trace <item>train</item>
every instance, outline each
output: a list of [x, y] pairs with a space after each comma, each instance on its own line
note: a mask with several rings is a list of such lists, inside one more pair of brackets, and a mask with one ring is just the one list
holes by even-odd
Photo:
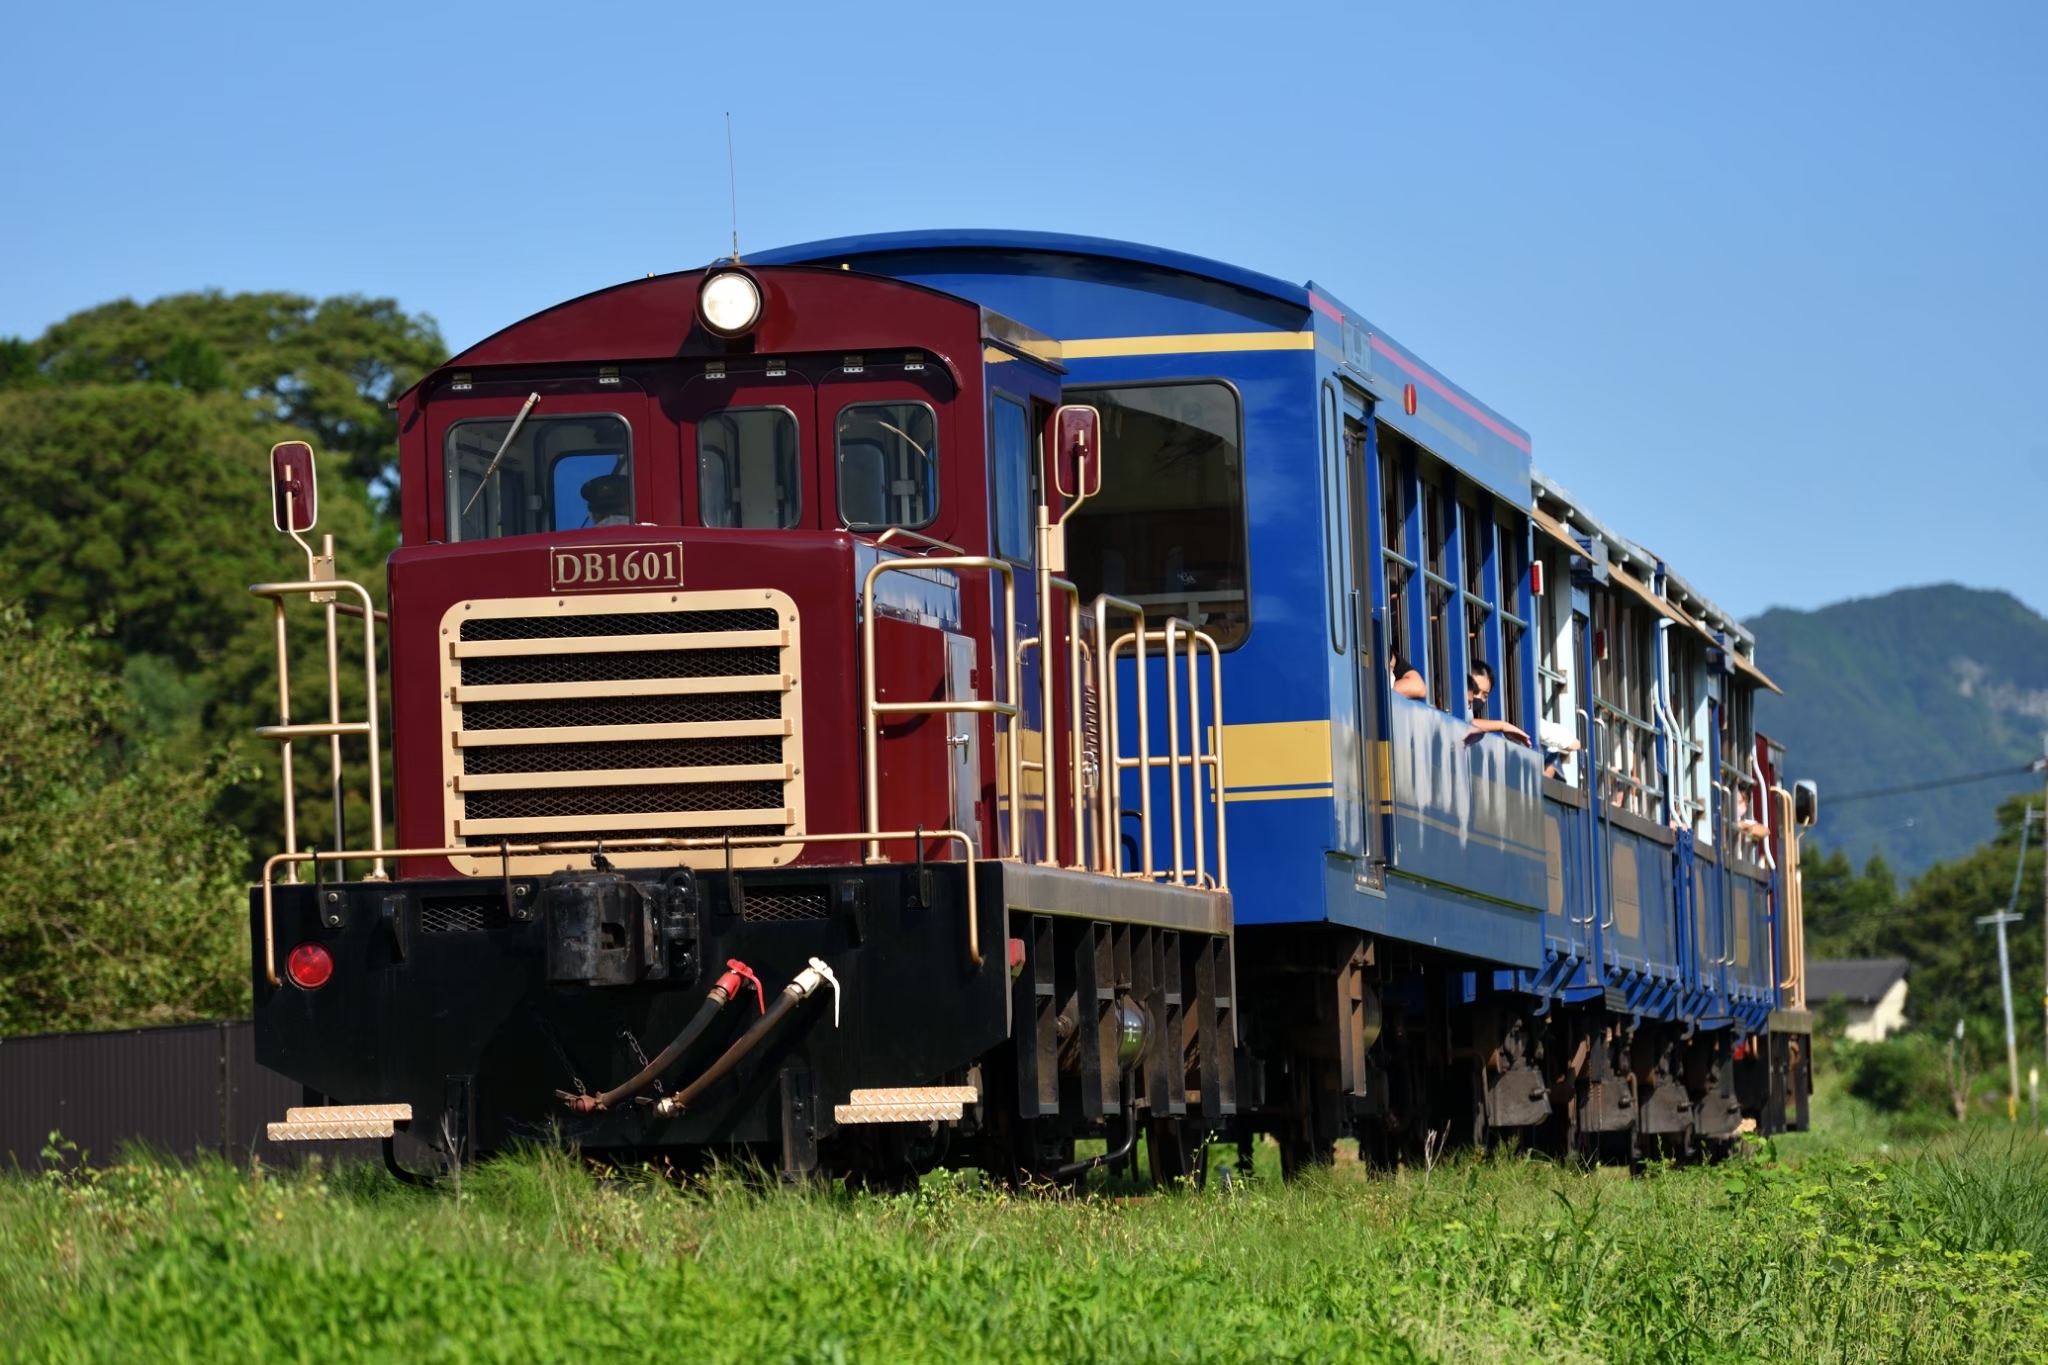
[[[1818, 799], [1753, 721], [1763, 674], [1743, 624], [1535, 468], [1530, 436], [1325, 289], [1161, 248], [1063, 234], [918, 231], [815, 242], [633, 281], [546, 309], [462, 351], [397, 399], [401, 544], [387, 562], [387, 606], [335, 574], [331, 539], [315, 550], [315, 451], [295, 442], [271, 452], [274, 521], [304, 549], [305, 578], [254, 586], [276, 616], [285, 840], [249, 899], [257, 1058], [306, 1088], [273, 1139], [380, 1138], [394, 1173], [419, 1180], [527, 1140], [674, 1165], [737, 1157], [797, 1179], [897, 1189], [941, 1164], [1064, 1184], [1143, 1160], [1155, 1182], [1202, 1181], [1213, 1144], [1273, 1139], [1283, 1176], [1332, 1160], [1341, 1139], [1378, 1164], [1505, 1144], [1588, 1161], [1711, 1156], [1806, 1123], [1812, 1061], [1801, 952], [1798, 842]], [[338, 813], [346, 745], [369, 751], [367, 846], [301, 844], [293, 750], [325, 749]], [[327, 717], [293, 719], [287, 620], [310, 607], [326, 618]], [[366, 715], [343, 715], [342, 668], [362, 668]]]

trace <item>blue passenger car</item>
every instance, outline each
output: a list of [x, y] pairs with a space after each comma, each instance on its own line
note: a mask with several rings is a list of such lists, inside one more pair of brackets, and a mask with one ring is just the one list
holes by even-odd
[[1224, 649], [1223, 798], [1203, 818], [1228, 821], [1235, 916], [1243, 1127], [1275, 1133], [1288, 1164], [1324, 1159], [1336, 1137], [1355, 1134], [1370, 1155], [1396, 1156], [1443, 1135], [1481, 1143], [1502, 1134], [1560, 1150], [1681, 1151], [1803, 1123], [1808, 1066], [1798, 958], [1796, 826], [1812, 815], [1779, 781], [1779, 751], [1753, 733], [1751, 695], [1764, 685], [1751, 636], [1648, 551], [1612, 531], [1531, 465], [1531, 437], [1326, 290], [1154, 247], [1019, 231], [935, 231], [813, 242], [755, 258], [894, 276], [968, 298], [1053, 340], [1068, 401], [1101, 411], [1105, 484], [1066, 527], [1066, 568], [1085, 601], [1105, 592], [1203, 628]]

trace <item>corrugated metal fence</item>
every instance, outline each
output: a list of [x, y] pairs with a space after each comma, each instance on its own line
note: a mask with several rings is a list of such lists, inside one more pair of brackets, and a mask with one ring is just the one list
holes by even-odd
[[256, 1063], [251, 1023], [239, 1021], [85, 1034], [0, 1037], [0, 1169], [41, 1167], [53, 1131], [79, 1150], [65, 1159], [106, 1165], [134, 1144], [186, 1159], [207, 1151], [241, 1163], [256, 1155], [269, 1164], [294, 1161], [315, 1145], [328, 1154], [376, 1159], [376, 1143], [271, 1145], [264, 1136], [266, 1123], [283, 1118], [286, 1108], [304, 1103], [302, 1087]]

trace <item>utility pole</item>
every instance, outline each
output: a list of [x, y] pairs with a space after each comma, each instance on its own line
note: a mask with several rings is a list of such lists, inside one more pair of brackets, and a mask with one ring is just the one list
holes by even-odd
[[[2048, 863], [2044, 863], [2044, 987], [2043, 996], [2044, 1018], [2044, 1060], [2048, 1060]], [[2044, 775], [2044, 784], [2048, 784], [2048, 732], [2043, 732], [2043, 758], [2036, 763]], [[2044, 786], [2044, 805], [2042, 809], [2044, 824], [2044, 849], [2048, 849], [2048, 786]]]
[[2035, 810], [2030, 806], [2024, 808], [2021, 839], [2012, 892], [2006, 912], [1977, 918], [1975, 924], [1996, 926], [1997, 933], [2006, 1042], [2009, 1069], [2008, 1120], [2016, 1125], [2019, 1079], [2008, 944], [2006, 926], [2021, 920], [2015, 911], [2024, 869], [2028, 841]]

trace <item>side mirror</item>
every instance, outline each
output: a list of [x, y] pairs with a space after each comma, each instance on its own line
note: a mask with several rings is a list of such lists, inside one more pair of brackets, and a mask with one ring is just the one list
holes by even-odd
[[1817, 821], [1818, 805], [1818, 795], [1817, 784], [1809, 779], [1795, 782], [1793, 793], [1794, 821], [1799, 827], [1811, 827]]
[[274, 528], [281, 532], [298, 533], [312, 530], [317, 517], [317, 494], [314, 453], [310, 444], [302, 441], [277, 443], [271, 450], [271, 461]]
[[1074, 505], [1099, 492], [1102, 478], [1101, 440], [1101, 419], [1098, 409], [1087, 405], [1060, 405], [1053, 414], [1051, 423], [1053, 438], [1048, 474], [1050, 484], [1063, 500]]

